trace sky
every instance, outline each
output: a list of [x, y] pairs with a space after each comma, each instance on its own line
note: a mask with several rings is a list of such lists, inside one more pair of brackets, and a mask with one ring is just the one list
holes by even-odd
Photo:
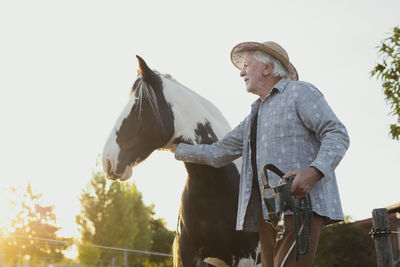
[[[326, 1], [322, 0], [274, 1], [249, 0], [189, 1], [74, 1], [16, 1], [0, 1], [0, 119], [1, 123], [0, 142], [1, 181], [0, 186], [0, 214], [7, 215], [5, 201], [8, 188], [31, 184], [34, 192], [42, 194], [43, 204], [54, 205], [61, 236], [79, 236], [74, 218], [80, 211], [79, 196], [92, 177], [92, 173], [102, 169], [96, 163], [105, 142], [117, 118], [128, 99], [129, 91], [135, 79], [138, 67], [135, 55], [143, 57], [151, 68], [170, 74], [181, 83], [213, 102], [222, 111], [233, 128], [249, 113], [251, 103], [258, 97], [247, 93], [239, 72], [230, 62], [230, 51], [236, 44], [246, 41], [276, 41], [286, 49], [302, 80], [312, 83], [318, 87], [336, 114], [348, 129], [351, 141], [350, 148], [336, 171], [344, 213], [356, 220], [370, 217], [373, 209], [384, 207], [400, 202], [398, 190], [400, 183], [400, 142], [392, 140], [388, 133], [389, 125], [396, 120], [389, 115], [390, 108], [385, 102], [379, 82], [369, 74], [378, 60], [377, 45], [391, 33], [393, 27], [400, 25], [400, 2], [394, 0], [364, 1]], [[175, 231], [181, 194], [186, 178], [185, 167], [168, 152], [154, 152], [147, 160], [133, 170], [133, 177], [126, 182], [135, 182], [147, 205], [155, 204], [156, 216], [166, 219], [168, 228]]]

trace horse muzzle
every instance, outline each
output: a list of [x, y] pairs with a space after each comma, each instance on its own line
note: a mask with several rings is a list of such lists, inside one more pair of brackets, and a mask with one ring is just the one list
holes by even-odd
[[113, 180], [118, 180], [123, 181], [129, 179], [132, 175], [132, 166], [128, 165], [123, 168], [123, 171], [119, 171], [118, 169], [120, 168], [114, 168], [112, 162], [108, 159], [104, 159], [103, 162], [103, 169], [106, 175], [106, 178]]

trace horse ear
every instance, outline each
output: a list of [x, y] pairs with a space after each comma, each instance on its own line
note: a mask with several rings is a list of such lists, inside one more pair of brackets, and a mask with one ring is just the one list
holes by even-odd
[[146, 63], [140, 56], [136, 55], [136, 56], [138, 60], [139, 66], [139, 73], [143, 76], [143, 80], [147, 82], [150, 82], [155, 74], [147, 65]]

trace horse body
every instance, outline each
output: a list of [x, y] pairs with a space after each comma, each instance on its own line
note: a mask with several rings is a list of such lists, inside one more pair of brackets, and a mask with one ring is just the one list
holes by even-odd
[[[217, 108], [208, 101], [172, 79], [169, 75], [163, 75], [151, 70], [139, 56], [140, 75], [135, 82], [129, 102], [122, 113], [104, 148], [103, 155], [103, 165], [108, 178], [125, 180], [131, 176], [131, 169], [142, 161], [155, 150], [160, 149], [173, 142], [182, 142], [194, 144], [210, 144], [220, 139], [230, 130], [230, 126]], [[197, 164], [185, 163], [188, 175], [185, 187], [182, 194], [179, 221], [178, 233], [175, 244], [179, 245], [179, 257], [183, 266], [196, 266], [206, 258], [216, 258], [222, 260], [229, 266], [240, 266], [240, 261], [246, 259], [255, 260], [259, 234], [235, 231], [239, 179], [238, 162], [218, 168]]]

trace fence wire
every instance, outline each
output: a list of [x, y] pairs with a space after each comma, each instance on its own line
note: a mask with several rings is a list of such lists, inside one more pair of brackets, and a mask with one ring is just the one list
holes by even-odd
[[[26, 239], [48, 242], [48, 244], [54, 243], [54, 245], [59, 244], [72, 245], [84, 247], [108, 250], [122, 252], [111, 259], [93, 259], [92, 264], [88, 264], [78, 265], [71, 260], [71, 264], [50, 263], [54, 260], [53, 259], [44, 257], [33, 257], [29, 259], [29, 262], [25, 262], [23, 255], [10, 255], [0, 252], [0, 267], [76, 267], [80, 266], [91, 267], [105, 267], [109, 266], [112, 267], [121, 266], [128, 267], [128, 253], [130, 254], [129, 259], [129, 267], [143, 266], [147, 266], [151, 267], [156, 266], [170, 266], [172, 265], [164, 260], [167, 260], [172, 261], [172, 255], [170, 254], [160, 252], [116, 247], [93, 244], [87, 244], [70, 241], [55, 240], [47, 238], [12, 234], [8, 234], [7, 237], [10, 237]], [[12, 264], [3, 262], [4, 256], [14, 259]], [[155, 259], [154, 257], [159, 258], [161, 261], [156, 264], [148, 260], [152, 258]], [[144, 265], [142, 261], [146, 261], [147, 258], [147, 263]], [[35, 264], [34, 262], [40, 262], [40, 264]], [[136, 256], [130, 255], [132, 254], [136, 254]]]

